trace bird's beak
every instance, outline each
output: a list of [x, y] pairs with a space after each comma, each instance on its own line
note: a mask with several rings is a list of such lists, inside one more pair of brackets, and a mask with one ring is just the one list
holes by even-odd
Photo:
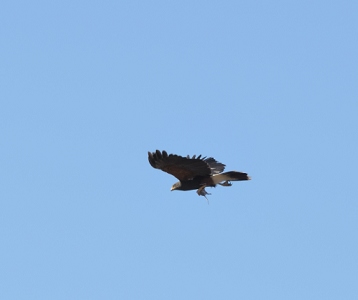
[[172, 186], [170, 190], [172, 191], [176, 188], [173, 187]]

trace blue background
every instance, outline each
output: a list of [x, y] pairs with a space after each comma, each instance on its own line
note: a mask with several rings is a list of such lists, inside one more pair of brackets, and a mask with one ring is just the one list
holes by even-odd
[[[356, 1], [195, 1], [3, 1], [0, 12], [0, 81], [0, 169], [0, 295], [2, 299], [358, 299], [358, 190], [357, 185], [358, 153], [358, 5]], [[239, 182], [230, 187], [208, 188], [210, 204], [194, 192], [169, 191], [176, 178], [149, 166], [146, 152], [165, 149], [169, 153], [211, 156], [227, 165], [226, 170], [246, 171], [253, 179], [249, 182]]]

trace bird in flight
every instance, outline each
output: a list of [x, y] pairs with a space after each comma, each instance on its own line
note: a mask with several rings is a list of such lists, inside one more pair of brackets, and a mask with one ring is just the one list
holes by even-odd
[[225, 165], [217, 161], [211, 157], [208, 158], [195, 155], [191, 157], [190, 156], [184, 157], [173, 154], [168, 155], [166, 151], [161, 151], [157, 150], [154, 152], [148, 152], [148, 158], [150, 165], [154, 168], [159, 169], [172, 175], [180, 181], [171, 186], [171, 191], [176, 190], [188, 191], [189, 190], [197, 190], [197, 195], [206, 197], [206, 195], [211, 195], [204, 189], [207, 187], [214, 187], [218, 184], [222, 186], [230, 186], [232, 185], [231, 181], [242, 181], [251, 179], [247, 173], [232, 171], [223, 173]]

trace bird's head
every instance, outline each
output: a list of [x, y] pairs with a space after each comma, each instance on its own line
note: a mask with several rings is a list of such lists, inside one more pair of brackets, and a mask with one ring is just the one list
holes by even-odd
[[171, 188], [171, 191], [178, 189], [181, 187], [181, 182], [178, 182], [174, 184], [173, 185]]

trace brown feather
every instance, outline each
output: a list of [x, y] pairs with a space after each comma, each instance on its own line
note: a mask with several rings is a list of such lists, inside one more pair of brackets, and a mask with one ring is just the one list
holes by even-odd
[[174, 176], [181, 181], [189, 180], [197, 176], [210, 176], [212, 173], [212, 171], [209, 164], [204, 160], [206, 158], [201, 158], [200, 159], [201, 155], [196, 158], [194, 155], [191, 159], [188, 155], [188, 157], [184, 157], [172, 154], [168, 155], [166, 151], [161, 152], [158, 150], [152, 153], [148, 151], [148, 160], [152, 167], [159, 169], [168, 173]]

